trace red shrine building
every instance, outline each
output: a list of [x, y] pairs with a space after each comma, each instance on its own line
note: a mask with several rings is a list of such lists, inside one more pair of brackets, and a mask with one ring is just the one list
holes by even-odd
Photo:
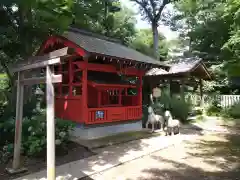
[[146, 71], [154, 67], [165, 68], [164, 64], [123, 45], [114, 40], [81, 30], [73, 28], [71, 28], [61, 36], [51, 36], [42, 45], [37, 55], [42, 55], [64, 47], [68, 47], [73, 48], [75, 53], [62, 61], [60, 65], [53, 66], [55, 74], [62, 74], [62, 83], [55, 85], [55, 113], [57, 117], [87, 125], [132, 121], [138, 121], [142, 119], [142, 78]]

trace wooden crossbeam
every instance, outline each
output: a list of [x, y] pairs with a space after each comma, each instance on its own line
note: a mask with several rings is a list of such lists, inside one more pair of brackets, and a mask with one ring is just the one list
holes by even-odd
[[73, 48], [65, 47], [64, 48], [53, 51], [45, 55], [41, 56], [35, 56], [28, 58], [28, 62], [29, 62], [32, 63], [30, 62], [43, 61], [49, 59], [57, 58], [58, 57], [62, 57], [74, 54], [75, 50]]
[[14, 67], [10, 68], [13, 73], [21, 71], [25, 71], [26, 70], [38, 68], [45, 67], [45, 66], [55, 64], [60, 63], [60, 58], [65, 57], [71, 55], [76, 51], [72, 48], [64, 47], [66, 48], [59, 49], [42, 56], [36, 56], [29, 58], [26, 62], [19, 64]]
[[31, 64], [20, 66], [16, 68], [14, 68], [11, 70], [14, 74], [14, 72], [18, 72], [32, 69], [40, 68], [45, 67], [49, 65], [57, 64], [61, 62], [60, 59], [60, 57], [57, 58], [51, 59], [50, 59], [43, 61], [36, 62]]
[[[35, 77], [31, 78], [26, 78], [20, 81], [22, 83], [20, 84], [27, 85], [41, 84], [45, 84], [46, 82], [46, 77]], [[62, 82], [62, 75], [52, 75], [52, 83], [58, 83]]]

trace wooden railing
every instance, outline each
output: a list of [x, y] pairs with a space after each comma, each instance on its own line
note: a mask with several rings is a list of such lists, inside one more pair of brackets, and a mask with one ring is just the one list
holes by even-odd
[[130, 120], [138, 120], [142, 118], [142, 107], [140, 106], [136, 106], [132, 107], [115, 107], [97, 108], [89, 108], [88, 111], [88, 118], [85, 123], [88, 124], [99, 124], [109, 122], [116, 122]]
[[138, 108], [133, 107], [135, 108], [129, 107], [127, 108], [126, 109], [126, 119], [130, 119], [129, 120], [139, 117], [141, 117], [142, 113], [142, 108], [140, 108], [142, 107]]

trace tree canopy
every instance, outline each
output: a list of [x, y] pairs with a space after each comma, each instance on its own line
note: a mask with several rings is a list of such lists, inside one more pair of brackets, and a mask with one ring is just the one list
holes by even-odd
[[[153, 44], [153, 39], [151, 29], [142, 29], [138, 31], [136, 36], [133, 39], [130, 45], [131, 46], [135, 49], [149, 56], [155, 57], [154, 56]], [[168, 53], [168, 42], [167, 42], [165, 37], [161, 34], [159, 34], [158, 40], [158, 44], [159, 44], [157, 53], [158, 53], [159, 60], [166, 60]]]
[[[0, 27], [0, 63], [1, 69], [11, 77], [8, 69], [8, 65], [24, 59], [29, 56], [33, 55], [39, 47], [43, 40], [45, 40], [50, 34], [60, 34], [68, 28], [72, 24], [77, 27], [99, 33], [105, 34], [106, 30], [106, 24], [104, 24], [105, 6], [104, 1], [100, 0], [99, 1], [93, 0], [79, 0], [75, 1], [69, 0], [56, 0], [52, 1], [38, 0], [6, 0], [1, 2], [0, 9], [1, 18]], [[107, 16], [109, 36], [120, 39], [123, 43], [128, 44], [133, 36], [135, 36], [136, 32], [135, 26], [136, 22], [133, 11], [125, 7], [121, 7], [121, 11], [114, 13], [110, 11]], [[120, 7], [121, 5], [118, 1], [114, 1], [115, 5]]]
[[208, 1], [200, 0], [195, 1], [187, 0], [181, 0], [176, 5], [176, 11], [173, 16], [170, 22], [173, 28], [179, 30], [181, 33], [181, 37], [189, 39], [191, 52], [193, 54], [202, 57], [209, 66], [215, 65], [213, 69], [216, 73], [216, 86], [221, 87], [220, 89], [224, 87], [228, 87], [228, 81], [230, 77], [236, 76], [240, 75], [238, 68], [240, 65], [240, 56], [239, 52], [240, 42], [240, 1], [236, 0], [229, 0], [225, 1], [217, 0], [206, 0]]
[[141, 15], [142, 15], [143, 19], [147, 20], [151, 25], [152, 31], [153, 45], [152, 47], [153, 51], [152, 51], [155, 57], [158, 58], [159, 52], [159, 37], [158, 28], [162, 13], [167, 4], [177, 1], [175, 0], [130, 0], [136, 3], [139, 7]]

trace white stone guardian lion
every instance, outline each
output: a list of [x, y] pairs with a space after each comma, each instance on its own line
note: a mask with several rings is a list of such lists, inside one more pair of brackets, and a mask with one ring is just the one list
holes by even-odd
[[166, 135], [179, 134], [180, 134], [180, 121], [177, 119], [173, 119], [173, 118], [170, 111], [166, 110], [168, 111], [165, 111], [164, 116], [166, 120]]
[[153, 109], [150, 105], [148, 108], [148, 119], [146, 123], [146, 128], [148, 128], [149, 122], [152, 126], [152, 132], [154, 132], [154, 124], [156, 123], [160, 123], [161, 125], [161, 129], [163, 129], [164, 119], [164, 117], [160, 115], [155, 114]]

